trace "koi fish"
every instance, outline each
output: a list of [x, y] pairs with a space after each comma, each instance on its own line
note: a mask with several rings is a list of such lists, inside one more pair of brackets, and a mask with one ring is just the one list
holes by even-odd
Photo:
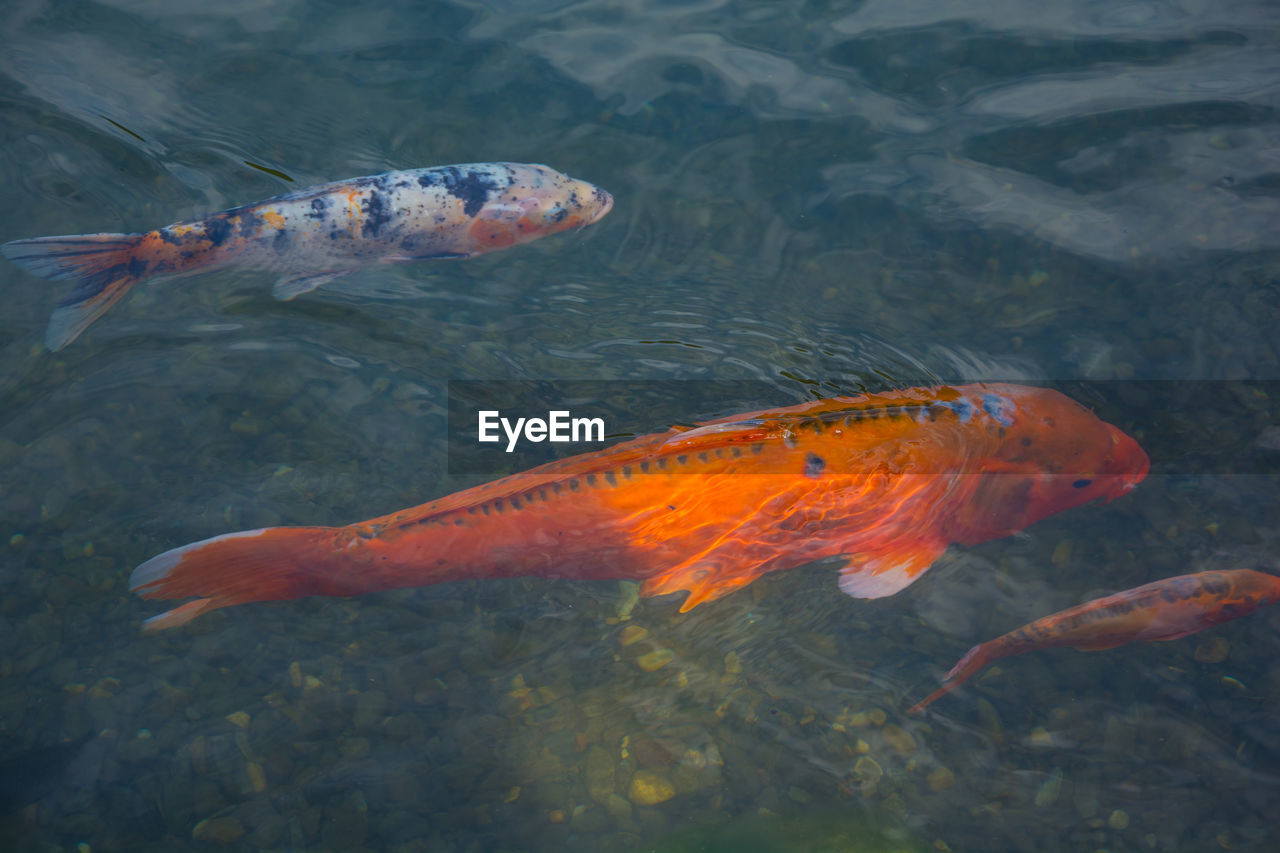
[[614, 199], [606, 191], [538, 164], [482, 163], [397, 171], [320, 185], [144, 233], [70, 235], [17, 240], [0, 246], [5, 256], [29, 272], [50, 279], [75, 281], [74, 291], [54, 310], [46, 334], [46, 347], [55, 351], [69, 344], [138, 282], [156, 276], [177, 276], [234, 266], [280, 271], [272, 294], [285, 301], [374, 262], [388, 263], [470, 257], [594, 223], [609, 213]]
[[1133, 439], [1056, 390], [991, 384], [910, 389], [817, 401], [721, 419], [642, 437], [596, 452], [570, 457], [385, 516], [341, 527], [277, 527], [226, 534], [166, 551], [135, 568], [130, 588], [147, 598], [197, 598], [146, 621], [146, 630], [175, 627], [213, 609], [248, 602], [357, 594], [466, 579], [524, 577], [643, 580], [642, 596], [688, 591], [680, 612], [740, 589], [761, 575], [826, 558], [845, 559], [839, 587], [854, 598], [889, 596], [916, 580], [952, 543], [973, 544], [1014, 533], [1047, 516], [1099, 498], [1109, 501], [1132, 490], [1148, 473], [1148, 457]]
[[945, 676], [943, 686], [907, 711], [916, 714], [993, 661], [1047, 648], [1069, 646], [1086, 651], [1105, 650], [1129, 643], [1174, 640], [1240, 617], [1280, 599], [1280, 578], [1252, 570], [1208, 571], [1171, 577], [1081, 604], [1039, 619], [998, 638], [971, 648]]

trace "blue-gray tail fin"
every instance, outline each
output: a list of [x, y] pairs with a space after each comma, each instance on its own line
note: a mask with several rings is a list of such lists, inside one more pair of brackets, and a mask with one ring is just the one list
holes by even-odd
[[148, 264], [134, 253], [144, 235], [106, 233], [100, 234], [44, 237], [13, 241], [0, 246], [0, 252], [28, 272], [52, 280], [73, 280], [76, 288], [55, 308], [46, 332], [46, 346], [55, 352], [69, 344], [122, 297], [132, 286], [147, 276]]

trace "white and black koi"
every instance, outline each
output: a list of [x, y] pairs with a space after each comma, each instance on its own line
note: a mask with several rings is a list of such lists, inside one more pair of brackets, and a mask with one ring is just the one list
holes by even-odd
[[465, 258], [595, 223], [609, 212], [614, 201], [608, 192], [539, 164], [480, 163], [397, 171], [325, 184], [143, 233], [56, 236], [17, 240], [0, 246], [5, 256], [31, 273], [50, 279], [75, 281], [74, 291], [54, 310], [46, 334], [46, 345], [53, 351], [68, 345], [137, 283], [150, 277], [182, 275], [232, 266], [280, 271], [273, 294], [286, 300], [375, 262], [389, 263], [445, 258]]

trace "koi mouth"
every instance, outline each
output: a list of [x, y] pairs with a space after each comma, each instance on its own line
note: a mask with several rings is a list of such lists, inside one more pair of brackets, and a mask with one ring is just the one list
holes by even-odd
[[609, 213], [613, 206], [614, 200], [611, 194], [604, 190], [596, 187], [593, 192], [593, 197], [597, 202], [599, 206], [597, 212], [592, 216], [585, 219], [580, 227], [584, 227], [593, 224], [601, 219]]

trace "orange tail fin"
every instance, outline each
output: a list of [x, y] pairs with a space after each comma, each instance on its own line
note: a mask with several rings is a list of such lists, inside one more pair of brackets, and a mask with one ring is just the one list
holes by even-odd
[[[200, 596], [195, 600], [144, 621], [143, 630], [158, 630], [179, 626], [212, 609], [248, 602], [295, 599], [314, 594], [341, 595], [365, 591], [357, 588], [343, 589], [344, 584], [325, 570], [333, 562], [335, 535], [341, 528], [308, 527], [276, 527], [225, 534], [167, 551], [139, 565], [130, 576], [130, 589], [147, 598], [174, 599]], [[354, 577], [347, 582], [354, 587], [360, 582]]]
[[964, 683], [967, 679], [994, 659], [988, 644], [981, 644], [971, 648], [947, 674], [941, 687], [919, 702], [909, 708], [907, 713], [912, 715], [917, 714], [934, 701]]
[[147, 276], [148, 264], [134, 253], [144, 234], [98, 234], [45, 237], [12, 241], [0, 247], [5, 256], [28, 272], [53, 280], [73, 280], [76, 288], [54, 311], [46, 331], [46, 346], [55, 352], [69, 344], [122, 297], [130, 287]]

